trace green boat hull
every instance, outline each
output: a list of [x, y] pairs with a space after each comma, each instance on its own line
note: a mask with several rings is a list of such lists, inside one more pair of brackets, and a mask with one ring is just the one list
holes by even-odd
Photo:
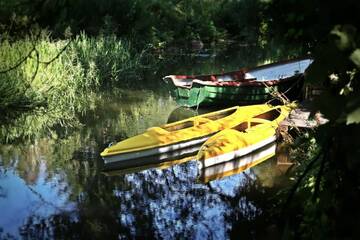
[[243, 105], [247, 105], [264, 103], [275, 98], [271, 93], [273, 92], [278, 92], [283, 94], [291, 100], [299, 99], [303, 84], [303, 77], [295, 77], [297, 78], [290, 81], [281, 82], [268, 88], [264, 86], [243, 86], [239, 87], [231, 86], [221, 86], [205, 85], [194, 83], [191, 88], [178, 87], [170, 83], [171, 88], [170, 93], [179, 105], [188, 107], [207, 106], [222, 106]]

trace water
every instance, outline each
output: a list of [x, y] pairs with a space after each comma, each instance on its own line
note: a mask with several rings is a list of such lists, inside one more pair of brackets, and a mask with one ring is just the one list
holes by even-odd
[[[0, 239], [32, 238], [37, 239], [59, 238], [110, 239], [145, 238], [154, 237], [162, 239], [187, 238], [196, 239], [225, 239], [235, 237], [249, 238], [265, 236], [268, 228], [271, 233], [270, 218], [267, 212], [269, 201], [276, 190], [284, 185], [285, 174], [276, 163], [276, 157], [243, 172], [206, 183], [200, 181], [197, 163], [192, 161], [163, 168], [144, 169], [138, 172], [108, 175], [102, 172], [103, 164], [99, 154], [110, 142], [120, 140], [142, 132], [147, 128], [192, 115], [193, 111], [180, 111], [177, 105], [170, 97], [160, 78], [165, 75], [173, 73], [207, 73], [216, 71], [237, 69], [237, 65], [254, 65], [267, 61], [267, 55], [258, 50], [248, 54], [248, 49], [231, 59], [227, 57], [228, 52], [216, 58], [214, 53], [207, 58], [200, 56], [178, 62], [171, 62], [147, 81], [151, 83], [141, 89], [120, 89], [103, 93], [97, 96], [94, 103], [76, 116], [78, 124], [48, 127], [45, 120], [42, 125], [35, 127], [28, 125], [11, 125], [7, 130], [13, 134], [7, 136], [14, 143], [0, 145]], [[22, 137], [18, 132], [27, 132], [26, 138]], [[47, 116], [35, 116], [42, 119]], [[178, 112], [183, 114], [180, 118]]]

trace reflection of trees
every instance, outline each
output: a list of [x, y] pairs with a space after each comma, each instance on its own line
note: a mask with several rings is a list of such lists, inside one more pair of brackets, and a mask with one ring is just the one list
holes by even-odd
[[1, 185], [0, 187], [0, 198], [6, 198], [7, 194], [7, 193]]
[[33, 184], [37, 181], [39, 172], [39, 155], [38, 148], [35, 143], [25, 147], [23, 146], [12, 147], [8, 146], [0, 146], [0, 150], [1, 156], [3, 160], [3, 165], [6, 167], [16, 167], [18, 173], [24, 180], [28, 184]]
[[[51, 145], [43, 148], [58, 153], [49, 156], [49, 173], [62, 172], [65, 178], [61, 181], [68, 182], [69, 186], [70, 199], [76, 203], [77, 207], [74, 212], [60, 212], [47, 218], [35, 215], [29, 218], [21, 229], [23, 235], [30, 238], [75, 238], [98, 239], [102, 238], [115, 239], [119, 236], [126, 237], [138, 237], [155, 236], [159, 238], [177, 238], [181, 237], [196, 238], [227, 238], [229, 234], [240, 234], [244, 236], [251, 236], [252, 232], [264, 227], [268, 222], [264, 210], [268, 205], [269, 191], [261, 188], [261, 183], [252, 170], [219, 181], [215, 181], [205, 185], [196, 183], [198, 172], [195, 162], [174, 166], [166, 170], [152, 169], [124, 176], [106, 177], [100, 173], [101, 161], [97, 161], [97, 153], [91, 157], [89, 153], [98, 150], [87, 147], [83, 148], [78, 138], [68, 138], [66, 142], [57, 145], [56, 151]], [[71, 150], [76, 154], [61, 155], [66, 153], [66, 149]], [[261, 170], [266, 174], [265, 168], [270, 171], [268, 165]], [[55, 164], [62, 159], [68, 160]], [[239, 225], [232, 225], [235, 221]], [[69, 147], [75, 145], [79, 147]]]
[[[248, 223], [246, 228], [241, 228], [245, 231], [250, 231], [251, 224], [263, 215], [263, 206], [267, 206], [267, 201], [265, 197], [268, 195], [267, 190], [259, 191], [260, 186], [252, 172], [248, 171], [250, 177], [241, 174], [205, 185], [194, 183], [197, 173], [197, 169], [194, 163], [189, 163], [176, 166], [166, 170], [151, 170], [136, 174], [131, 174], [126, 176], [126, 181], [130, 188], [123, 192], [120, 188], [116, 191], [121, 203], [121, 224], [128, 227], [133, 236], [141, 236], [141, 232], [153, 231], [158, 238], [177, 238], [181, 237], [190, 238], [226, 238], [230, 229], [235, 229], [232, 223], [240, 220]], [[142, 213], [143, 218], [152, 218], [153, 220], [144, 224], [136, 220], [139, 213]], [[230, 194], [227, 190], [228, 185], [236, 186]]]
[[[141, 172], [123, 176], [107, 177], [101, 174], [96, 166], [90, 167], [87, 175], [83, 174], [81, 170], [73, 171], [74, 179], [82, 188], [79, 192], [72, 191], [73, 200], [78, 204], [75, 212], [55, 214], [46, 219], [36, 216], [31, 217], [22, 228], [22, 233], [28, 237], [41, 238], [48, 236], [58, 238], [115, 239], [119, 236], [126, 238], [154, 236], [158, 238], [172, 239], [181, 237], [190, 238], [227, 238], [229, 234], [241, 234], [241, 236], [251, 236], [252, 232], [265, 226], [268, 222], [267, 216], [264, 211], [268, 205], [268, 198], [272, 192], [266, 189], [262, 189], [255, 175], [249, 170], [242, 174], [235, 175], [206, 185], [196, 183], [198, 172], [196, 162], [189, 162], [181, 165], [176, 165], [164, 170], [152, 169]], [[239, 225], [232, 225], [235, 221]]]
[[[120, 230], [113, 230], [118, 221], [118, 216], [119, 203], [112, 193], [114, 186], [123, 185], [121, 178], [117, 181], [111, 181], [100, 173], [102, 162], [99, 158], [99, 152], [103, 150], [104, 144], [110, 140], [117, 140], [119, 136], [128, 136], [136, 134], [139, 129], [146, 128], [150, 126], [165, 123], [168, 115], [172, 108], [174, 103], [155, 96], [153, 92], [143, 90], [142, 96], [138, 93], [131, 97], [128, 105], [123, 104], [127, 99], [116, 100], [111, 98], [111, 104], [107, 105], [109, 100], [100, 97], [96, 100], [98, 104], [95, 109], [87, 111], [85, 115], [79, 116], [79, 122], [86, 124], [88, 128], [79, 128], [75, 131], [68, 132], [64, 128], [62, 133], [59, 129], [51, 130], [50, 126], [43, 125], [34, 129], [31, 124], [27, 126], [14, 126], [10, 131], [16, 132], [18, 127], [30, 132], [34, 131], [32, 136], [37, 136], [33, 142], [22, 139], [24, 144], [0, 145], [1, 170], [12, 169], [29, 185], [29, 189], [43, 204], [47, 204], [41, 194], [30, 186], [39, 178], [41, 163], [45, 163], [46, 173], [46, 181], [55, 185], [59, 196], [68, 196], [68, 201], [74, 201], [77, 205], [76, 213], [67, 213], [55, 208], [58, 213], [46, 219], [34, 213], [20, 231], [27, 236], [43, 237], [50, 236], [66, 236], [64, 234], [70, 234], [67, 236], [88, 236], [88, 238], [99, 238], [104, 235], [114, 239]], [[108, 133], [108, 137], [104, 138], [104, 132]], [[23, 136], [15, 133], [16, 137]]]
[[[272, 188], [274, 187], [279, 188], [283, 187], [287, 185], [289, 181], [289, 174], [291, 174], [291, 169], [289, 165], [283, 166], [285, 165], [278, 164], [277, 159], [278, 158], [274, 157], [273, 158], [266, 161], [261, 164], [257, 167], [252, 169], [255, 175], [256, 175], [262, 187]], [[271, 171], [268, 170], [271, 169]]]
[[[59, 174], [64, 177], [59, 180], [68, 183], [69, 189], [63, 190], [69, 193], [69, 200], [74, 201], [77, 207], [73, 212], [58, 212], [46, 218], [36, 215], [31, 216], [22, 227], [20, 232], [26, 238], [57, 238], [116, 239], [120, 236], [126, 238], [154, 236], [160, 238], [177, 238], [181, 237], [196, 238], [227, 238], [229, 234], [238, 234], [240, 228], [242, 236], [251, 235], [252, 231], [262, 227], [268, 222], [263, 210], [267, 205], [268, 191], [262, 191], [255, 175], [251, 171], [205, 185], [196, 183], [198, 172], [196, 164], [192, 162], [163, 170], [153, 169], [123, 176], [107, 177], [100, 173], [102, 162], [98, 159], [99, 147], [98, 142], [102, 142], [101, 134], [97, 135], [92, 131], [86, 129], [66, 139], [45, 139], [34, 145], [37, 149], [32, 159], [41, 159], [46, 160], [47, 167], [48, 181], [52, 180], [54, 174]], [[30, 160], [28, 164], [30, 168], [35, 168], [39, 165]], [[23, 150], [18, 150], [20, 162], [28, 159], [21, 159], [21, 153], [28, 154]], [[101, 128], [104, 123], [100, 120], [95, 127]], [[13, 165], [18, 169], [18, 173], [23, 172], [19, 167], [24, 165]], [[236, 227], [233, 222], [239, 223]], [[259, 222], [256, 226], [253, 222]]]

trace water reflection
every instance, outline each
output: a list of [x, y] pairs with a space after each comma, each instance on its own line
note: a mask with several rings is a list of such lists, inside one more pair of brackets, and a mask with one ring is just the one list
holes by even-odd
[[[184, 164], [176, 165], [166, 169], [152, 169], [125, 175], [125, 180], [128, 186], [127, 190], [115, 188], [114, 193], [121, 202], [119, 218], [122, 226], [129, 230], [130, 236], [146, 236], [149, 231], [158, 238], [171, 239], [177, 238], [206, 239], [226, 239], [233, 228], [233, 220], [237, 218], [249, 222], [254, 221], [263, 215], [262, 201], [258, 201], [257, 197], [266, 197], [269, 192], [262, 188], [262, 184], [258, 179], [257, 174], [253, 170], [249, 169], [241, 173], [205, 184], [197, 182], [198, 173], [198, 165], [194, 160]], [[251, 195], [260, 191], [259, 195], [254, 199]], [[262, 171], [272, 171], [268, 168], [262, 168]]]
[[[103, 205], [110, 198], [110, 202], [118, 202], [112, 198], [112, 189], [119, 181], [109, 184], [107, 179], [101, 174], [102, 166], [102, 161], [99, 157], [99, 153], [108, 142], [121, 139], [138, 133], [151, 126], [165, 123], [169, 112], [176, 107], [174, 103], [168, 96], [157, 97], [152, 91], [141, 91], [141, 96], [136, 92], [131, 96], [120, 96], [116, 94], [107, 97], [112, 99], [98, 98], [96, 108], [88, 110], [87, 115], [78, 119], [87, 125], [74, 132], [65, 133], [62, 137], [55, 133], [23, 144], [0, 145], [0, 177], [0, 209], [2, 213], [0, 219], [0, 231], [13, 236], [39, 234], [33, 225], [45, 225], [45, 229], [52, 229], [47, 234], [56, 236], [57, 226], [53, 225], [54, 217], [59, 220], [66, 217], [68, 224], [80, 221], [79, 216], [83, 211], [87, 214], [93, 211], [99, 200]], [[99, 230], [97, 224], [91, 223], [96, 231], [103, 233], [105, 228]], [[72, 227], [64, 232], [73, 231]], [[90, 206], [83, 206], [84, 202]], [[111, 211], [117, 211], [117, 207]], [[87, 220], [83, 223], [87, 226]]]
[[[13, 143], [0, 145], [0, 238], [68, 239], [72, 238], [95, 239], [116, 239], [154, 236], [163, 239], [180, 238], [218, 238], [225, 239], [237, 234], [237, 229], [241, 229], [244, 237], [251, 236], [265, 224], [267, 201], [275, 189], [279, 187], [278, 176], [273, 174], [276, 167], [276, 162], [267, 161], [241, 173], [207, 183], [198, 182], [199, 171], [196, 163], [192, 161], [159, 169], [153, 168], [111, 176], [103, 175], [103, 163], [99, 154], [109, 142], [118, 141], [142, 132], [149, 127], [165, 124], [169, 119], [170, 115], [177, 107], [160, 81], [161, 77], [170, 73], [184, 73], [184, 69], [194, 69], [205, 74], [207, 69], [213, 73], [215, 65], [219, 71], [225, 66], [233, 68], [215, 57], [208, 60], [200, 60], [192, 59], [183, 63], [171, 63], [150, 81], [146, 80], [152, 87], [148, 89], [136, 90], [116, 90], [93, 96], [91, 101], [80, 100], [84, 107], [80, 112], [63, 112], [52, 114], [45, 112], [29, 116], [23, 116], [21, 121], [1, 124], [1, 142]], [[246, 58], [246, 54], [238, 54], [242, 59], [239, 65], [255, 65], [264, 55], [260, 54], [253, 60], [246, 60], [259, 53], [254, 52]]]
[[[39, 162], [38, 170], [35, 174], [31, 173], [22, 173], [23, 177], [16, 170], [16, 166], [9, 168], [1, 169], [0, 178], [1, 183], [0, 190], [0, 207], [1, 211], [0, 226], [8, 232], [16, 235], [17, 232], [22, 230], [21, 226], [24, 224], [24, 220], [37, 216], [45, 218], [57, 213], [63, 213], [75, 211], [76, 204], [69, 199], [70, 192], [68, 183], [64, 182], [62, 174], [55, 174], [49, 179], [47, 172], [47, 168], [45, 159]], [[14, 159], [16, 163], [19, 163], [19, 159]]]
[[[7, 234], [32, 238], [104, 238], [115, 239], [153, 236], [166, 239], [181, 238], [193, 238], [197, 239], [210, 238], [228, 238], [234, 229], [234, 224], [239, 221], [251, 222], [263, 216], [263, 204], [261, 200], [269, 194], [263, 187], [259, 176], [266, 175], [277, 178], [266, 172], [272, 171], [274, 167], [255, 170], [257, 167], [235, 175], [205, 184], [198, 181], [199, 173], [197, 162], [192, 161], [177, 165], [165, 166], [158, 168], [143, 169], [111, 176], [102, 174], [102, 161], [99, 157], [99, 153], [107, 142], [113, 139], [118, 140], [124, 137], [133, 135], [152, 125], [166, 123], [171, 112], [176, 108], [172, 100], [155, 98], [150, 95], [142, 101], [137, 101], [125, 106], [119, 101], [119, 104], [106, 102], [97, 110], [89, 113], [87, 127], [65, 138], [44, 137], [32, 143], [20, 145], [2, 145], [0, 149], [1, 163], [1, 196], [0, 200], [2, 237]], [[255, 198], [251, 197], [255, 192], [261, 192], [260, 196]], [[114, 109], [108, 114], [109, 109]]]

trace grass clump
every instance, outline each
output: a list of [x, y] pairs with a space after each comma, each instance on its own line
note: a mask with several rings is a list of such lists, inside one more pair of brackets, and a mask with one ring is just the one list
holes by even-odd
[[[29, 106], [35, 102], [46, 101], [50, 106], [54, 101], [59, 106], [59, 101], [76, 107], [76, 99], [81, 95], [86, 95], [90, 92], [96, 92], [103, 86], [127, 84], [140, 78], [141, 71], [145, 66], [140, 62], [144, 56], [144, 52], [138, 53], [133, 49], [128, 41], [119, 39], [115, 36], [107, 36], [89, 37], [84, 34], [79, 35], [69, 43], [68, 40], [64, 40], [52, 41], [49, 36], [43, 34], [40, 38], [35, 39], [31, 37], [12, 42], [3, 39], [0, 43], [0, 64], [2, 68], [0, 87], [0, 109], [4, 110], [6, 109]], [[9, 71], [5, 71], [17, 65], [21, 59], [24, 59], [27, 54], [28, 56], [25, 61], [16, 68]]]
[[[137, 83], [141, 78], [143, 70], [147, 68], [143, 61], [147, 55], [146, 51], [140, 52], [136, 51], [127, 40], [121, 39], [113, 35], [105, 36], [90, 37], [84, 34], [80, 34], [71, 40], [52, 40], [48, 34], [42, 33], [37, 36], [31, 36], [12, 42], [6, 39], [0, 41], [0, 102], [1, 120], [11, 120], [18, 125], [21, 121], [28, 126], [39, 128], [70, 125], [74, 126], [78, 124], [77, 115], [93, 107], [94, 95], [106, 87], [112, 86], [121, 87]], [[18, 136], [27, 135], [27, 130], [11, 133], [6, 130], [0, 134]], [[36, 113], [26, 116], [21, 116], [22, 111], [32, 109]]]

